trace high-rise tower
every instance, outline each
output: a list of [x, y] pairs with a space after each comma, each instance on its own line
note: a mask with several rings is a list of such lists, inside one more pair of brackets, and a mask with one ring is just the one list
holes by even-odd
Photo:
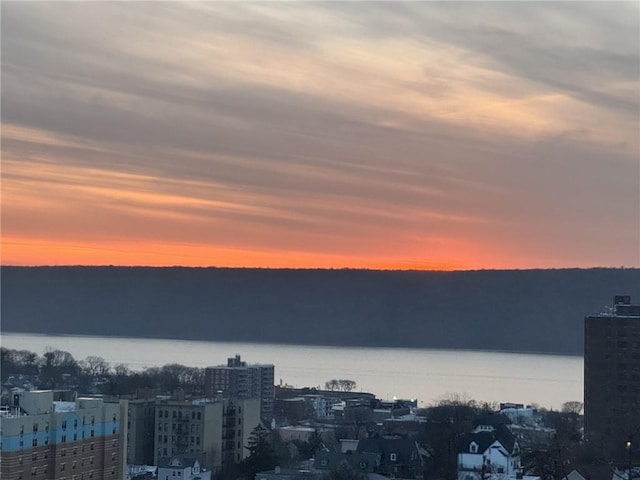
[[630, 447], [633, 451], [640, 452], [640, 305], [632, 305], [630, 296], [615, 296], [614, 305], [610, 312], [587, 316], [584, 325], [584, 385], [585, 437], [594, 445], [601, 448], [606, 455], [620, 459], [626, 458]]
[[228, 397], [234, 397], [242, 399], [253, 398], [259, 398], [261, 405], [261, 418], [267, 423], [271, 422], [273, 415], [274, 393], [274, 364], [248, 364], [241, 360], [240, 354], [228, 359], [226, 366], [206, 367], [205, 372], [205, 395], [214, 396], [219, 392]]

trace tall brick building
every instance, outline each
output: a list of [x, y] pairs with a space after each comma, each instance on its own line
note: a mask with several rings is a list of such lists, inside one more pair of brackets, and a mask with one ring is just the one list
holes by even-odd
[[615, 296], [613, 308], [610, 312], [587, 316], [584, 325], [584, 391], [585, 433], [586, 438], [610, 458], [624, 459], [628, 456], [627, 442], [631, 440], [633, 451], [640, 452], [640, 305], [632, 305], [630, 296]]
[[123, 419], [127, 415], [120, 403], [108, 403], [98, 398], [75, 398], [74, 392], [46, 390], [42, 391], [21, 392], [15, 395], [12, 406], [2, 410], [1, 421], [1, 437], [2, 445], [0, 475], [3, 480], [41, 479], [46, 480], [116, 480], [124, 478], [124, 447], [121, 435], [126, 426]]

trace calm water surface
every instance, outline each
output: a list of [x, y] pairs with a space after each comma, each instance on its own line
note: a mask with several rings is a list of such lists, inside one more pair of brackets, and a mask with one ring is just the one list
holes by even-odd
[[426, 349], [336, 347], [303, 346], [293, 345], [145, 339], [81, 336], [59, 336], [3, 333], [0, 338], [2, 346], [13, 349], [25, 349], [42, 354], [47, 347], [68, 351], [78, 360], [94, 355], [103, 357], [112, 365], [125, 364], [134, 369], [173, 363], [202, 367], [226, 363], [226, 358], [239, 353], [247, 363], [271, 363], [275, 365], [275, 382], [299, 387], [323, 385], [329, 379], [351, 379], [357, 382], [358, 390], [371, 392], [382, 398], [417, 398], [420, 405], [427, 405], [451, 393], [465, 394], [477, 400], [505, 402], [536, 403], [543, 407], [558, 409], [566, 401], [583, 399], [583, 357], [533, 354]]

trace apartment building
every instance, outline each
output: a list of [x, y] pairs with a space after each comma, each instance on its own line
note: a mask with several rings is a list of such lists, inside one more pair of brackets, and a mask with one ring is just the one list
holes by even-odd
[[1, 451], [0, 474], [3, 480], [116, 480], [124, 477], [125, 472], [123, 460], [126, 440], [122, 440], [123, 430], [126, 430], [126, 412], [120, 403], [108, 403], [99, 398], [76, 398], [75, 392], [46, 390], [40, 391], [20, 392], [13, 397], [13, 405], [1, 411]]
[[259, 398], [261, 403], [261, 417], [266, 423], [270, 423], [273, 418], [274, 394], [274, 364], [248, 364], [241, 360], [240, 354], [228, 359], [226, 365], [205, 368], [205, 395], [212, 397], [221, 394], [226, 397], [236, 397], [242, 399]]
[[226, 462], [239, 462], [249, 454], [245, 447], [249, 434], [260, 422], [260, 402], [258, 398], [243, 399], [223, 398], [219, 396], [214, 398], [206, 398], [191, 400], [177, 400], [169, 399], [156, 401], [155, 414], [155, 427], [154, 458], [153, 462], [156, 466], [163, 461], [178, 455], [197, 456], [203, 468], [215, 471], [223, 467]]
[[154, 440], [155, 418], [155, 398], [141, 399], [128, 400], [126, 404], [128, 413], [126, 463], [130, 465], [153, 465], [154, 459]]
[[599, 447], [607, 457], [622, 459], [627, 458], [630, 446], [635, 452], [640, 452], [640, 361], [640, 305], [632, 305], [630, 296], [615, 296], [613, 308], [609, 312], [587, 316], [584, 323], [584, 394], [585, 436], [595, 446]]

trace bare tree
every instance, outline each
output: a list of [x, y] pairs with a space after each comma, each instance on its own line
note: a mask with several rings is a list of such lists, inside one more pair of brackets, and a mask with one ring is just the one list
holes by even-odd
[[327, 390], [334, 391], [338, 390], [339, 386], [339, 381], [335, 379], [333, 379], [326, 382], [325, 383], [325, 389]]
[[346, 379], [341, 379], [337, 380], [333, 378], [332, 380], [325, 382], [325, 389], [332, 391], [343, 391], [347, 392], [351, 391], [355, 389], [357, 385], [355, 381]]
[[92, 376], [104, 376], [109, 373], [110, 367], [103, 357], [97, 356], [87, 356], [83, 363], [83, 369], [85, 374]]
[[47, 348], [43, 356], [43, 363], [41, 372], [43, 384], [48, 388], [56, 388], [62, 384], [65, 376], [73, 376], [77, 375], [79, 368], [77, 362], [69, 352]]
[[579, 401], [568, 401], [563, 403], [562, 408], [562, 413], [580, 414], [583, 408], [583, 403]]
[[352, 380], [344, 379], [339, 379], [338, 382], [340, 390], [343, 391], [348, 392], [354, 390], [356, 387], [356, 382]]

